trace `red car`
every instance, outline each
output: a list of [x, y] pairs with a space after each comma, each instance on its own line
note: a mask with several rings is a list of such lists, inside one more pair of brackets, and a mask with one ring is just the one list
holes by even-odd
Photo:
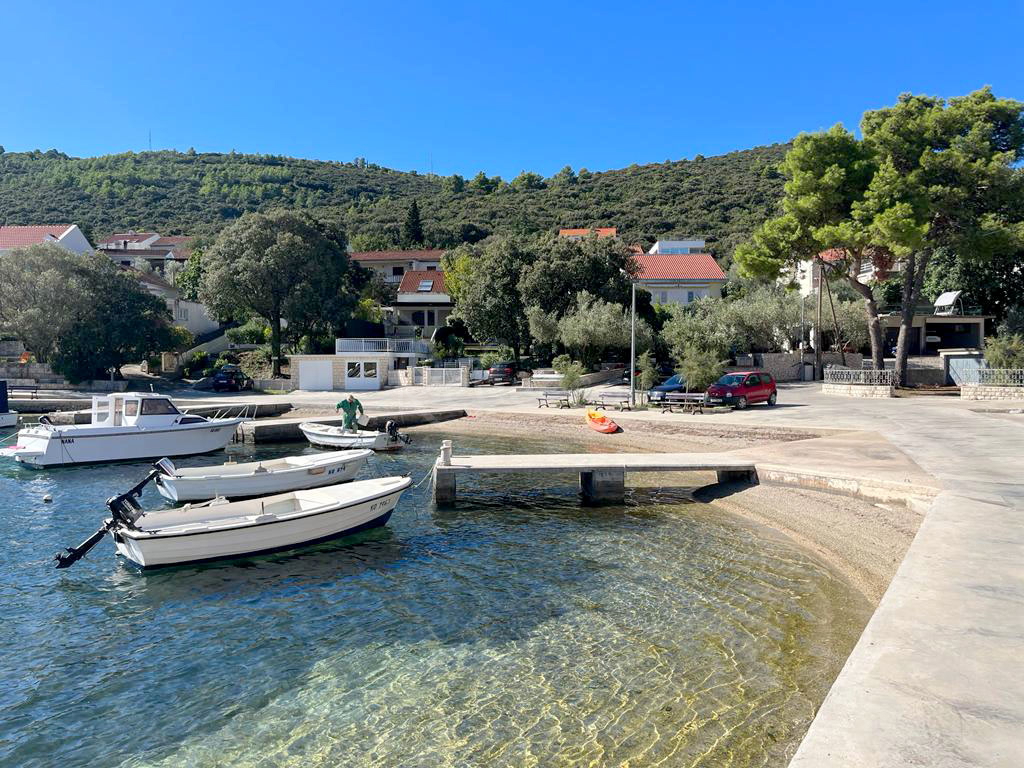
[[777, 401], [776, 382], [770, 374], [758, 371], [728, 372], [707, 390], [708, 399], [711, 404], [723, 404], [730, 405], [742, 410], [752, 403], [764, 402], [773, 407]]

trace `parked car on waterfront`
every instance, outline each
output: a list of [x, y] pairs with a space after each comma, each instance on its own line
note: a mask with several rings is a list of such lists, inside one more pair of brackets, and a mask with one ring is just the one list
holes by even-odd
[[489, 368], [487, 382], [491, 384], [502, 383], [515, 384], [517, 379], [515, 362], [498, 362]]
[[685, 378], [679, 374], [674, 374], [662, 383], [655, 386], [648, 390], [648, 399], [653, 402], [656, 402], [663, 399], [667, 393], [684, 392], [687, 390]]
[[707, 390], [708, 402], [712, 404], [722, 404], [731, 405], [738, 409], [745, 409], [749, 404], [764, 402], [773, 407], [777, 400], [776, 382], [771, 375], [760, 371], [739, 371], [725, 374]]
[[249, 377], [237, 366], [229, 364], [223, 366], [220, 370], [215, 373], [213, 377], [212, 386], [214, 391], [238, 391], [252, 389], [253, 385], [253, 380]]

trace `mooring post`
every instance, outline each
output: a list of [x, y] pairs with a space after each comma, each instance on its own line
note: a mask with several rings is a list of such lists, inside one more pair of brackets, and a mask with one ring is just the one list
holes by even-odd
[[443, 440], [440, 454], [433, 467], [433, 482], [435, 503], [442, 504], [454, 503], [456, 496], [456, 473], [451, 467], [452, 440]]

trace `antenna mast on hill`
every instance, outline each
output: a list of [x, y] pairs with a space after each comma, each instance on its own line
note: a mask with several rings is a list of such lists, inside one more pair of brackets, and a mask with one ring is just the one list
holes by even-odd
[[149, 129], [148, 138], [149, 151], [152, 151], [152, 133], [151, 129]]

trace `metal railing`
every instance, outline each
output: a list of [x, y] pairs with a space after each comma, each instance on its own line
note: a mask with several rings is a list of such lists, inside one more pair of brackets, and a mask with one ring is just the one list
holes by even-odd
[[1024, 369], [1004, 369], [978, 368], [966, 379], [966, 383], [993, 386], [1024, 387]]
[[386, 352], [412, 354], [429, 354], [429, 348], [423, 341], [411, 339], [359, 338], [338, 338], [336, 342], [336, 353], [351, 352]]
[[829, 367], [824, 372], [824, 382], [828, 384], [892, 386], [896, 384], [895, 370], [858, 370], [839, 367]]

